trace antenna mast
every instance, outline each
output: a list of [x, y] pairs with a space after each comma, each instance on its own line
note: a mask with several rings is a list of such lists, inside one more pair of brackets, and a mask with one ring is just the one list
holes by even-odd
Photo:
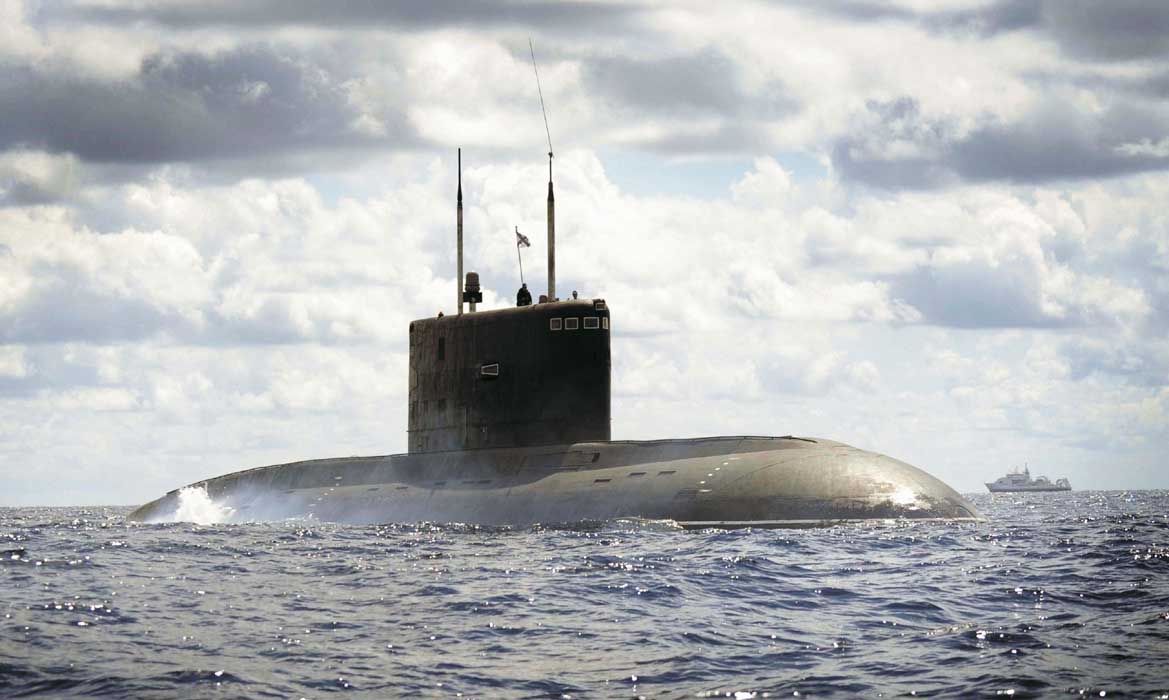
[[458, 307], [458, 313], [460, 316], [463, 312], [463, 291], [462, 287], [463, 283], [463, 203], [461, 183], [461, 147], [458, 150], [458, 179], [457, 202], [457, 275], [456, 280]]
[[517, 257], [519, 265], [519, 269], [521, 280], [521, 286], [524, 286], [524, 281], [522, 265], [521, 247], [524, 245], [523, 241], [527, 240], [518, 231], [518, 226], [516, 226], [515, 231], [517, 238]]
[[556, 301], [555, 278], [555, 224], [554, 201], [552, 174], [552, 166], [553, 152], [547, 115], [538, 74], [538, 70], [531, 38], [529, 38], [529, 45], [546, 131], [549, 149], [548, 153], [549, 163], [549, 175], [547, 205], [547, 249], [548, 261], [547, 265], [548, 283], [548, 301]]

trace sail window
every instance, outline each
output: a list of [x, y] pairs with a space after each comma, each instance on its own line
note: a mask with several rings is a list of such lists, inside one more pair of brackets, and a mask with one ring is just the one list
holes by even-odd
[[481, 378], [497, 378], [500, 374], [500, 368], [499, 363], [491, 363], [487, 364], [481, 365], [480, 370], [480, 374]]
[[606, 302], [603, 300], [596, 300], [594, 306], [595, 310], [600, 311], [606, 310], [607, 308]]
[[562, 330], [563, 322], [563, 318], [551, 318], [549, 321], [549, 325], [550, 331], [558, 331]]
[[564, 326], [565, 330], [575, 330], [579, 329], [579, 323], [580, 319], [576, 317], [569, 318], [564, 318]]
[[602, 328], [605, 330], [609, 330], [609, 321], [608, 317], [604, 317], [603, 319], [602, 317]]
[[445, 359], [445, 338], [439, 336], [437, 346], [437, 360], [441, 361]]
[[600, 329], [600, 319], [596, 317], [585, 317], [583, 320], [583, 327], [586, 329]]
[[632, 472], [628, 474], [628, 477], [632, 478], [637, 477], [641, 477], [646, 476], [647, 472]]

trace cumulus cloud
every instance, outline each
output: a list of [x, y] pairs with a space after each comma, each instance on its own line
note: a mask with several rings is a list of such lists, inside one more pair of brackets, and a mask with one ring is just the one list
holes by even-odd
[[1080, 327], [1103, 326], [1130, 327], [1145, 320], [1152, 311], [1144, 290], [1098, 275], [1077, 271], [1056, 261], [1044, 249], [1044, 239], [1027, 240], [1020, 236], [999, 241], [998, 245], [942, 248], [934, 252], [928, 264], [919, 266], [893, 278], [893, 294], [919, 311], [927, 322], [960, 327]]
[[129, 229], [105, 232], [90, 230], [59, 209], [28, 208], [0, 210], [0, 239], [5, 247], [0, 263], [6, 273], [0, 289], [0, 341], [16, 343], [133, 341], [159, 337], [202, 344], [366, 341], [375, 338], [398, 343], [398, 334], [384, 329], [389, 318], [403, 325], [419, 301], [402, 302], [402, 293], [433, 288], [421, 228], [431, 223], [414, 201], [407, 215], [393, 199], [328, 207], [314, 190], [297, 181], [249, 182], [240, 185], [178, 193], [162, 182], [152, 187], [128, 186], [110, 191], [141, 224], [159, 227], [152, 231]]
[[142, 339], [167, 326], [198, 324], [201, 285], [190, 283], [199, 273], [200, 260], [190, 244], [178, 237], [129, 231], [104, 237], [85, 230], [75, 231], [64, 221], [9, 217], [5, 223], [8, 253], [0, 260], [9, 280], [0, 303], [0, 318], [4, 318], [0, 338], [4, 342], [56, 342], [74, 340], [101, 342]]
[[493, 27], [504, 25], [519, 25], [551, 28], [605, 24], [627, 18], [640, 10], [637, 5], [624, 6], [603, 2], [543, 2], [528, 0], [494, 0], [466, 5], [449, 5], [442, 3], [407, 4], [358, 2], [329, 5], [311, 0], [267, 1], [246, 4], [223, 2], [173, 2], [159, 3], [111, 2], [89, 5], [75, 13], [88, 20], [116, 23], [145, 20], [177, 28], [212, 26], [261, 26], [298, 25], [343, 27], [349, 29], [374, 27], [388, 27], [396, 29], [423, 29], [448, 26]]
[[[961, 181], [1046, 181], [1166, 169], [1168, 159], [1157, 147], [1167, 138], [1164, 109], [1144, 97], [1123, 104], [1114, 99], [1126, 84], [1146, 83], [1156, 91], [1157, 75], [1109, 75], [1084, 95], [1039, 96], [1027, 77], [1037, 71], [1068, 77], [1069, 69], [1042, 39], [1046, 31], [1107, 64], [1113, 46], [1151, 52], [1164, 12], [1156, 3], [1127, 3], [1123, 11], [1103, 13], [1090, 4], [1009, 0], [969, 8], [929, 10], [864, 2], [779, 4], [779, 11], [756, 8], [790, 32], [782, 46], [754, 40], [745, 11], [709, 22], [685, 6], [674, 9], [592, 3], [489, 2], [470, 8], [410, 8], [362, 4], [337, 9], [306, 2], [237, 6], [220, 3], [113, 3], [41, 8], [34, 23], [17, 12], [11, 21], [18, 59], [0, 80], [0, 97], [14, 109], [0, 129], [0, 146], [76, 154], [82, 160], [119, 163], [196, 162], [209, 169], [286, 165], [294, 173], [324, 162], [332, 151], [420, 149], [439, 143], [515, 149], [519, 122], [538, 132], [526, 47], [516, 28], [584, 33], [554, 46], [543, 60], [556, 128], [593, 144], [644, 149], [677, 157], [767, 153], [780, 145], [829, 154], [843, 176], [889, 188], [944, 186]], [[99, 40], [133, 45], [136, 64], [98, 79], [87, 67], [109, 61], [61, 62], [80, 27], [100, 26]], [[910, 54], [932, 54], [950, 80], [929, 79], [917, 61], [891, 56], [855, 28], [876, 21]], [[970, 44], [1007, 34], [1010, 42], [990, 49]], [[603, 51], [588, 39], [596, 34], [614, 39]], [[183, 31], [162, 39], [149, 23]], [[486, 41], [481, 26], [500, 26], [501, 36]], [[838, 56], [823, 56], [824, 41], [839, 43]]]
[[861, 0], [849, 0], [821, 3], [804, 0], [789, 0], [789, 4], [859, 22], [883, 22], [896, 21], [917, 24], [933, 32], [988, 37], [1007, 32], [1028, 31], [1051, 38], [1067, 53], [1080, 58], [1116, 61], [1160, 56], [1169, 52], [1169, 10], [1160, 0], [1126, 0], [1105, 4], [1084, 0], [996, 0], [958, 9], [941, 8], [917, 9], [902, 5]]
[[1010, 181], [1034, 183], [1055, 180], [1104, 177], [1169, 168], [1169, 155], [1158, 149], [1167, 132], [1164, 109], [1122, 104], [1089, 115], [1066, 101], [1056, 99], [1040, 105], [1016, 121], [989, 120], [967, 128], [948, 118], [925, 116], [914, 98], [905, 97], [889, 102], [870, 102], [868, 106], [871, 128], [858, 135], [844, 137], [833, 146], [833, 164], [844, 177], [891, 189], [934, 187], [969, 181]]
[[746, 86], [741, 66], [720, 50], [708, 46], [687, 53], [659, 56], [592, 55], [580, 57], [584, 89], [621, 123], [640, 122], [641, 127], [612, 129], [612, 137], [624, 144], [670, 153], [743, 152], [771, 141], [765, 130], [768, 122], [781, 119], [799, 109], [799, 103], [778, 80]]
[[1066, 102], [1058, 101], [1043, 106], [1017, 124], [991, 124], [972, 132], [955, 144], [953, 149], [954, 169], [966, 179], [977, 180], [1005, 179], [1032, 182], [1056, 179], [1098, 177], [1169, 168], [1169, 156], [1147, 146], [1166, 137], [1165, 113], [1160, 109], [1119, 105], [1090, 117], [1079, 113]]
[[1169, 342], [1134, 343], [1102, 338], [1082, 337], [1064, 341], [1058, 348], [1059, 355], [1066, 365], [1069, 376], [1080, 380], [1096, 375], [1113, 375], [1135, 384], [1151, 387], [1162, 387], [1169, 376]]
[[1156, 0], [1125, 0], [1105, 6], [1085, 0], [1062, 2], [1048, 0], [1043, 4], [1044, 24], [1066, 52], [1080, 57], [1108, 60], [1123, 60], [1153, 58], [1169, 54], [1169, 7]]
[[24, 358], [25, 348], [18, 346], [0, 346], [0, 377], [9, 379], [25, 377], [28, 371]]
[[903, 97], [889, 102], [871, 101], [867, 106], [870, 128], [858, 130], [859, 134], [845, 136], [832, 147], [833, 165], [844, 177], [894, 189], [932, 186], [953, 183], [955, 174], [946, 162], [957, 127], [943, 120], [931, 121], [923, 118], [918, 103], [912, 98]]
[[80, 164], [72, 154], [54, 155], [37, 151], [14, 150], [0, 153], [0, 206], [42, 204], [68, 198], [78, 188]]
[[[906, 195], [900, 202], [868, 194], [839, 209], [835, 193], [796, 182], [774, 160], [762, 159], [718, 201], [626, 196], [608, 180], [595, 155], [570, 151], [561, 157], [562, 285], [607, 297], [614, 310], [615, 431], [621, 438], [722, 432], [803, 433], [844, 439], [884, 449], [906, 431], [1001, 429], [1054, 439], [1072, 417], [1046, 418], [1052, 390], [1070, 394], [1085, 381], [1109, 391], [1117, 411], [1156, 422], [1157, 404], [1141, 409], [1140, 391], [1157, 391], [1156, 364], [1142, 365], [1146, 381], [1125, 392], [1109, 385], [1106, 357], [1083, 359], [1067, 348], [1028, 363], [1027, 383], [1003, 350], [950, 343], [949, 387], [935, 396], [911, 367], [928, 364], [912, 341], [862, 330], [871, 327], [979, 326], [1047, 327], [1060, 317], [1044, 304], [1054, 301], [1079, 323], [1097, 326], [1146, 311], [1117, 308], [1118, 289], [1094, 297], [1075, 292], [1094, 278], [1069, 269], [1058, 275], [1043, 248], [1063, 228], [1082, 239], [1091, 223], [1050, 195], [1031, 202], [1003, 193], [974, 192], [956, 202], [931, 194]], [[13, 426], [52, 416], [86, 416], [93, 430], [114, 429], [119, 421], [152, 426], [166, 447], [139, 445], [155, 462], [140, 465], [154, 489], [251, 464], [323, 454], [391, 451], [401, 444], [392, 420], [404, 421], [404, 329], [410, 318], [431, 314], [450, 298], [450, 161], [389, 194], [329, 203], [305, 181], [258, 181], [190, 189], [162, 181], [103, 189], [140, 227], [103, 233], [84, 227], [61, 207], [12, 207], [4, 213], [4, 349], [0, 386]], [[470, 259], [484, 276], [493, 306], [512, 292], [511, 225], [538, 231], [543, 213], [540, 194], [541, 164], [496, 163], [464, 172]], [[113, 447], [79, 426], [49, 457], [61, 465], [76, 457], [73, 446], [112, 456], [137, 443], [124, 434]], [[907, 283], [924, 268], [948, 287], [914, 291]], [[1002, 289], [1012, 274], [1023, 276], [983, 311], [961, 306]], [[1093, 435], [1116, 431], [1123, 419], [1101, 412]], [[193, 438], [194, 425], [223, 437], [213, 448]], [[931, 225], [899, 218], [891, 213], [907, 209], [927, 213]], [[877, 404], [893, 395], [902, 409], [889, 414]], [[62, 438], [32, 431], [20, 444]], [[307, 425], [323, 420], [349, 426], [331, 430]], [[540, 280], [543, 266], [536, 260], [528, 274]], [[990, 373], [986, 353], [1001, 357]]]
[[742, 105], [745, 96], [738, 84], [737, 67], [726, 55], [711, 47], [690, 54], [640, 59], [626, 56], [599, 56], [585, 64], [586, 82], [595, 94], [609, 96], [619, 105], [633, 109], [675, 113], [679, 111], [733, 115]]
[[[375, 140], [362, 125], [370, 118], [349, 101], [343, 76], [334, 76], [300, 56], [284, 54], [269, 46], [258, 45], [209, 54], [168, 51], [147, 56], [137, 75], [125, 80], [97, 81], [62, 73], [45, 73], [32, 66], [6, 71], [0, 78], [0, 99], [9, 107], [0, 127], [0, 148], [20, 148], [72, 154], [89, 161], [143, 163], [249, 158], [287, 151], [368, 146]], [[400, 148], [413, 145], [416, 139], [402, 116], [381, 114], [377, 138]]]

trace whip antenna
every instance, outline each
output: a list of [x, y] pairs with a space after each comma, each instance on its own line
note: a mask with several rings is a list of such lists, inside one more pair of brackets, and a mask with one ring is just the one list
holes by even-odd
[[542, 90], [539, 78], [537, 65], [535, 57], [533, 44], [531, 38], [529, 38], [529, 47], [534, 70], [543, 117], [545, 123], [547, 140], [549, 147], [548, 155], [551, 160], [553, 152], [549, 125], [545, 105], [542, 94]]

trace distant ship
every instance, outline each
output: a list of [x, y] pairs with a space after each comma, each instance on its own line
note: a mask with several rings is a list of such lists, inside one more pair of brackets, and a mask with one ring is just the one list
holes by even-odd
[[995, 493], [1028, 492], [1045, 492], [1068, 491], [1073, 490], [1067, 478], [1057, 479], [1054, 483], [1045, 476], [1039, 476], [1034, 479], [1030, 477], [1029, 470], [1025, 465], [1021, 470], [1017, 469], [1010, 472], [996, 480], [985, 484], [990, 492]]
[[[548, 194], [548, 290], [533, 304], [525, 283], [513, 308], [478, 311], [482, 298], [478, 273], [467, 272], [455, 314], [415, 320], [409, 326], [408, 453], [398, 455], [323, 459], [261, 467], [192, 484], [229, 512], [232, 521], [312, 516], [322, 520], [361, 523], [434, 521], [492, 525], [597, 521], [626, 517], [672, 520], [687, 528], [794, 527], [878, 518], [980, 520], [976, 508], [942, 481], [902, 461], [829, 440], [791, 436], [730, 436], [642, 441], [613, 441], [610, 423], [610, 308], [603, 298], [558, 299], [555, 282], [554, 208], [550, 151]], [[177, 489], [133, 511], [131, 520], [165, 520], [176, 516], [184, 492]], [[457, 279], [463, 280], [461, 174], [457, 200]], [[517, 232], [517, 247], [527, 240]], [[687, 305], [684, 295], [672, 303]]]

